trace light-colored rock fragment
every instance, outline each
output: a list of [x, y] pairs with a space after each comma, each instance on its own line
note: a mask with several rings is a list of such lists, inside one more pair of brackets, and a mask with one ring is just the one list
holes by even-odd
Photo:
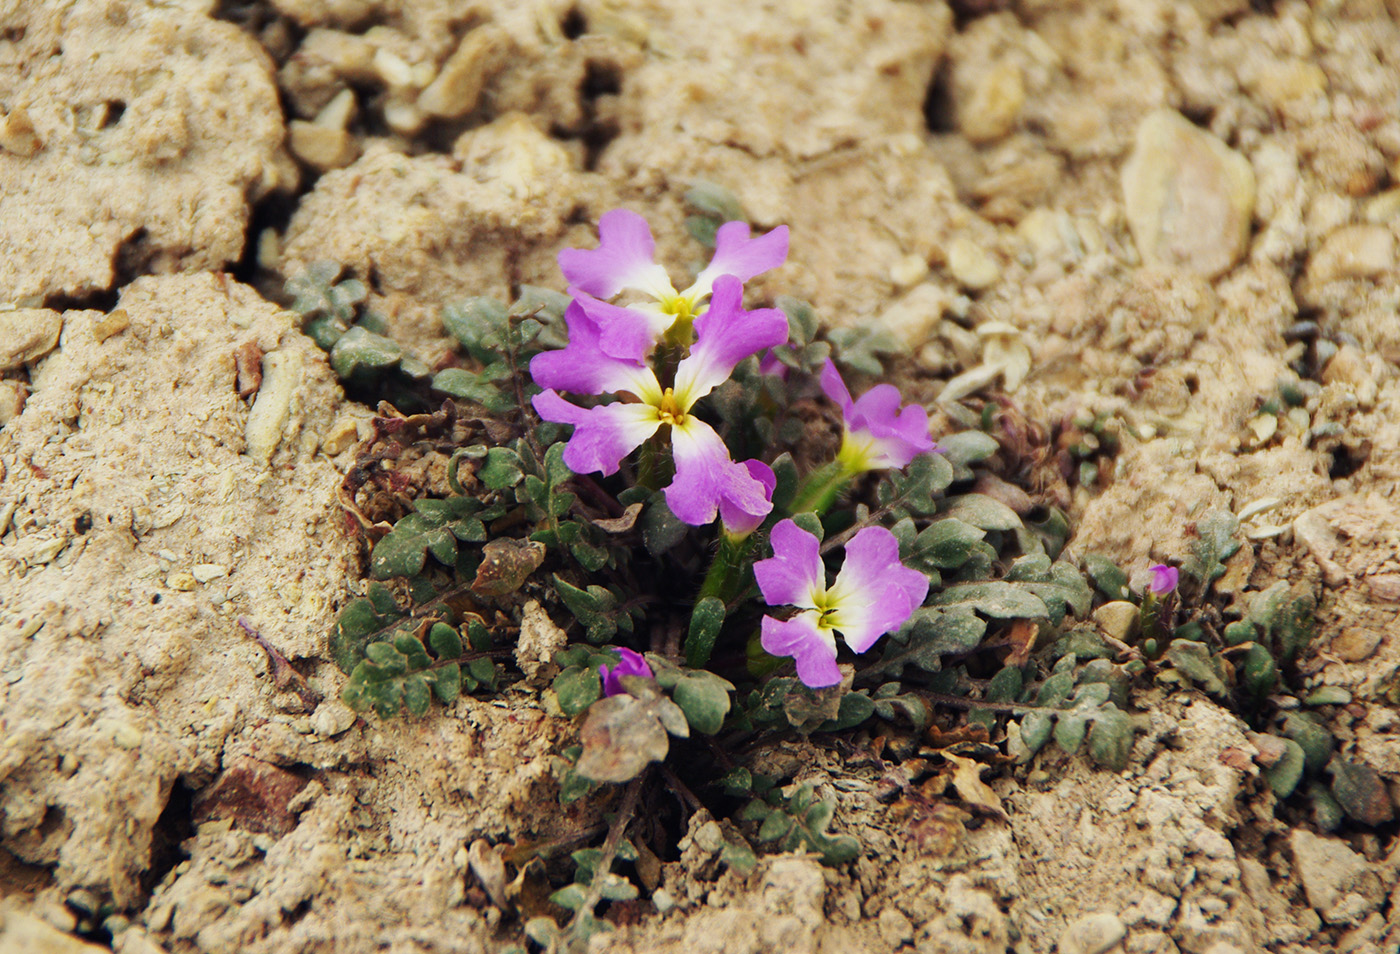
[[1321, 246], [1309, 259], [1306, 278], [1309, 283], [1318, 284], [1339, 280], [1361, 278], [1376, 278], [1395, 266], [1395, 241], [1389, 229], [1381, 225], [1367, 224], [1346, 226], [1328, 235]]
[[1288, 840], [1297, 876], [1303, 885], [1308, 904], [1329, 923], [1355, 924], [1377, 907], [1384, 893], [1380, 880], [1364, 857], [1356, 853], [1342, 839], [1319, 836], [1305, 829], [1295, 828], [1290, 832]]
[[1106, 634], [1121, 641], [1126, 639], [1136, 624], [1139, 616], [1139, 606], [1127, 601], [1114, 601], [1105, 604], [1096, 609], [1093, 614], [1093, 619]]
[[1332, 638], [1327, 647], [1328, 652], [1347, 662], [1360, 662], [1370, 657], [1378, 647], [1382, 639], [1382, 634], [1378, 630], [1361, 626], [1350, 626]]
[[960, 131], [972, 142], [982, 144], [993, 142], [1006, 136], [1015, 128], [1026, 99], [1025, 86], [1021, 68], [1014, 62], [1003, 60], [979, 76], [970, 96], [956, 104], [957, 123]]
[[516, 648], [516, 663], [529, 680], [533, 680], [556, 669], [552, 663], [553, 656], [564, 648], [568, 641], [567, 633], [555, 623], [537, 601], [532, 600], [525, 605], [520, 626], [520, 633]]
[[187, 571], [178, 571], [168, 575], [166, 579], [166, 584], [172, 589], [184, 592], [192, 591], [197, 587], [198, 583], [193, 574]]
[[[22, 412], [28, 390], [24, 383], [18, 380], [6, 379], [0, 381], [0, 427], [3, 427], [16, 417]], [[0, 529], [0, 535], [4, 530]]]
[[204, 584], [228, 575], [228, 568], [221, 564], [207, 563], [193, 565], [189, 571], [198, 583]]
[[320, 703], [311, 717], [311, 723], [313, 730], [317, 735], [328, 738], [341, 734], [353, 726], [357, 718], [356, 713], [347, 706], [337, 700], [326, 700]]
[[0, 111], [0, 148], [23, 157], [31, 157], [41, 149], [43, 144], [36, 132], [24, 106], [16, 106], [7, 114]]
[[262, 361], [263, 379], [255, 401], [249, 413], [245, 429], [246, 453], [255, 460], [268, 461], [280, 440], [290, 415], [292, 401], [301, 381], [303, 370], [303, 359], [300, 351], [280, 350], [267, 353]]
[[329, 456], [336, 456], [352, 446], [358, 439], [358, 428], [356, 418], [349, 415], [345, 415], [337, 420], [322, 438], [321, 451]]
[[1296, 538], [1306, 546], [1319, 566], [1327, 583], [1332, 586], [1338, 586], [1348, 577], [1345, 569], [1332, 558], [1339, 544], [1338, 536], [1325, 514], [1318, 507], [1304, 513], [1294, 520], [1293, 527]]
[[992, 256], [978, 243], [966, 236], [957, 236], [949, 246], [947, 254], [948, 267], [955, 280], [965, 288], [975, 291], [983, 290], [1000, 279], [1000, 267]]
[[1209, 278], [1232, 267], [1246, 252], [1255, 198], [1255, 177], [1248, 160], [1225, 145], [1219, 138], [1197, 127], [1173, 110], [1154, 110], [1138, 125], [1135, 147], [1121, 173], [1127, 220], [1139, 253], [1145, 262], [1178, 266]]
[[911, 254], [903, 257], [895, 262], [890, 271], [891, 280], [897, 288], [903, 289], [911, 287], [921, 281], [929, 273], [929, 265], [924, 257], [916, 254]]
[[0, 910], [0, 954], [102, 954], [107, 948], [87, 943], [61, 931], [42, 920], [9, 906]]
[[57, 346], [63, 325], [63, 318], [57, 311], [31, 308], [4, 312], [0, 310], [0, 371], [12, 370], [37, 360], [50, 352]]
[[92, 330], [94, 339], [100, 343], [128, 328], [130, 324], [130, 319], [125, 309], [117, 308], [95, 323]]
[[437, 76], [418, 97], [417, 104], [422, 111], [433, 116], [453, 118], [465, 115], [475, 108], [487, 80], [503, 66], [511, 48], [510, 36], [499, 27], [488, 23], [470, 31], [445, 63]]
[[1059, 954], [1102, 954], [1119, 943], [1126, 935], [1126, 925], [1114, 914], [1103, 912], [1079, 918], [1068, 925], [1060, 936], [1057, 950]]
[[917, 285], [880, 314], [878, 321], [880, 328], [898, 338], [911, 348], [922, 346], [933, 337], [940, 321], [950, 305], [952, 296], [947, 290], [933, 283], [923, 283]]
[[320, 171], [341, 168], [350, 164], [358, 156], [358, 146], [354, 136], [344, 129], [294, 119], [289, 125], [288, 144], [293, 154], [308, 165]]
[[1386, 190], [1368, 200], [1363, 207], [1363, 216], [1369, 223], [1383, 223], [1391, 221], [1400, 215], [1400, 186]]

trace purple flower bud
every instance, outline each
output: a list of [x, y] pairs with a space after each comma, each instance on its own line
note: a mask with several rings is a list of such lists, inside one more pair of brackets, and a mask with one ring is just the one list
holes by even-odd
[[619, 648], [620, 662], [614, 666], [601, 665], [598, 669], [603, 682], [603, 694], [608, 697], [628, 692], [620, 682], [621, 678], [627, 676], [654, 678], [653, 673], [643, 656], [627, 648]]
[[1179, 572], [1177, 568], [1160, 564], [1148, 568], [1152, 578], [1148, 588], [1151, 593], [1160, 598], [1170, 593], [1176, 589], [1179, 581]]

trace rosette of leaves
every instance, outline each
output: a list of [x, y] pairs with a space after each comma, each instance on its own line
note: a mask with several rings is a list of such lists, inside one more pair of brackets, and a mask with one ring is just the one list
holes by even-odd
[[475, 402], [494, 415], [520, 411], [534, 387], [524, 372], [531, 357], [543, 350], [562, 348], [565, 342], [559, 331], [569, 297], [541, 287], [522, 286], [520, 296], [509, 306], [496, 299], [483, 296], [473, 297], [444, 307], [440, 315], [444, 329], [457, 340], [476, 368], [453, 367], [440, 370], [432, 379], [433, 390], [461, 400]]
[[[341, 699], [356, 712], [374, 711], [380, 718], [389, 718], [404, 710], [417, 718], [426, 714], [434, 697], [442, 703], [451, 703], [463, 691], [471, 692], [483, 686], [494, 690], [499, 674], [489, 655], [492, 640], [482, 620], [474, 615], [460, 626], [453, 611], [444, 604], [430, 608], [434, 611], [414, 617], [398, 606], [387, 586], [372, 583], [366, 596], [351, 601], [341, 613], [331, 637], [332, 658], [350, 677]], [[463, 629], [467, 635], [467, 644], [462, 641]]]
[[751, 799], [739, 813], [739, 819], [756, 827], [755, 839], [777, 851], [808, 850], [818, 855], [824, 865], [835, 866], [854, 860], [861, 852], [860, 842], [852, 836], [834, 835], [828, 831], [835, 812], [835, 800], [830, 797], [818, 799], [812, 782], [798, 786], [791, 796], [785, 796], [773, 779], [741, 769], [726, 776], [723, 783], [728, 794], [747, 797]]
[[991, 702], [1019, 702], [1029, 709], [1020, 717], [1017, 734], [1009, 744], [1010, 753], [1024, 764], [1051, 741], [1070, 756], [1084, 748], [1093, 762], [1111, 771], [1120, 771], [1127, 765], [1138, 724], [1124, 709], [1128, 703], [1129, 675], [1106, 659], [1094, 659], [1081, 667], [1075, 653], [1067, 653], [1058, 660], [1048, 677], [1038, 684], [1023, 684], [1023, 674], [1016, 668], [1006, 667], [991, 680], [986, 697]]

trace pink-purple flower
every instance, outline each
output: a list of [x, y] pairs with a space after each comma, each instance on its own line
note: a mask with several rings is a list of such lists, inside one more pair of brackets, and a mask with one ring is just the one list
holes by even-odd
[[[565, 312], [570, 341], [564, 350], [539, 354], [531, 361], [531, 374], [544, 391], [533, 398], [534, 408], [544, 420], [575, 425], [562, 460], [575, 473], [616, 473], [623, 458], [664, 427], [668, 428], [676, 475], [665, 491], [667, 504], [680, 521], [693, 525], [709, 524], [723, 506], [733, 514], [766, 515], [771, 509], [771, 495], [745, 465], [734, 462], [718, 433], [693, 413], [694, 404], [727, 379], [736, 365], [750, 355], [787, 340], [787, 317], [777, 309], [744, 310], [740, 278], [725, 274], [714, 280], [710, 307], [694, 321], [695, 340], [677, 366], [672, 385], [664, 387], [654, 371], [639, 358], [621, 358], [607, 352], [603, 340], [605, 332], [578, 300]], [[584, 408], [563, 399], [557, 390], [589, 395], [616, 393], [622, 401]]]
[[602, 681], [603, 695], [609, 697], [628, 692], [621, 682], [622, 677], [630, 676], [646, 678], [654, 678], [653, 672], [643, 656], [628, 648], [617, 648], [621, 660], [614, 666], [600, 665], [599, 672]]
[[1149, 591], [1155, 596], [1159, 598], [1163, 597], [1177, 588], [1179, 580], [1179, 570], [1175, 567], [1159, 564], [1149, 567], [1151, 578], [1148, 587]]
[[772, 496], [776, 486], [776, 475], [770, 466], [760, 461], [751, 459], [741, 462], [749, 475], [759, 482], [763, 489], [763, 502], [757, 505], [748, 498], [741, 499], [721, 498], [719, 505], [719, 513], [724, 532], [732, 538], [743, 538], [753, 533], [761, 524], [772, 508]]
[[879, 384], [854, 401], [834, 363], [828, 360], [819, 379], [824, 393], [841, 407], [844, 424], [843, 440], [837, 458], [847, 473], [854, 475], [869, 470], [906, 467], [917, 454], [937, 450], [936, 444], [929, 438], [927, 415], [923, 407], [916, 405], [901, 407], [901, 395], [893, 385]]
[[[663, 335], [671, 334], [679, 344], [688, 344], [691, 323], [702, 314], [720, 276], [730, 275], [741, 282], [783, 264], [788, 252], [788, 229], [784, 225], [754, 239], [746, 222], [728, 222], [717, 230], [715, 252], [710, 263], [684, 291], [677, 292], [664, 268], [653, 260], [655, 243], [648, 225], [640, 215], [625, 209], [615, 209], [600, 217], [598, 249], [564, 249], [559, 255], [559, 265], [569, 283], [569, 293], [599, 328], [599, 348], [612, 357], [641, 361]], [[627, 290], [650, 299], [619, 305], [605, 301]]]
[[927, 576], [900, 563], [898, 541], [888, 529], [872, 526], [859, 531], [845, 546], [845, 561], [834, 582], [828, 587], [818, 539], [787, 518], [774, 526], [771, 537], [774, 556], [754, 563], [754, 575], [768, 605], [795, 605], [801, 611], [785, 621], [765, 615], [761, 630], [761, 644], [766, 653], [794, 658], [799, 679], [808, 687], [819, 688], [838, 684], [842, 680], [837, 665], [836, 632], [857, 654], [867, 651], [880, 637], [901, 627], [922, 603], [930, 587]]

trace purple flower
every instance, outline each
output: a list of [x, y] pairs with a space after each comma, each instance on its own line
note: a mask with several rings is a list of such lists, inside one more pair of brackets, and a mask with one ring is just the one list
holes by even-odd
[[1149, 567], [1151, 578], [1148, 589], [1154, 595], [1160, 598], [1170, 593], [1176, 589], [1179, 581], [1179, 572], [1178, 568], [1160, 564]]
[[[676, 291], [663, 267], [654, 262], [654, 241], [647, 222], [638, 214], [621, 208], [605, 213], [599, 220], [599, 247], [595, 249], [565, 249], [559, 253], [559, 265], [569, 283], [569, 292], [600, 328], [599, 345], [607, 355], [640, 361], [662, 336], [679, 324], [681, 344], [688, 342], [690, 324], [704, 311], [704, 302], [721, 276], [732, 275], [741, 282], [783, 264], [788, 252], [788, 229], [783, 225], [757, 238], [751, 238], [748, 224], [739, 221], [726, 223], [717, 230], [715, 252], [710, 263], [683, 292]], [[626, 290], [636, 292], [651, 300], [621, 306], [604, 302]]]
[[643, 656], [627, 648], [618, 648], [621, 659], [615, 666], [600, 665], [599, 673], [602, 680], [604, 696], [610, 697], [628, 692], [621, 684], [621, 677], [631, 676], [647, 678], [654, 678], [654, 674]]
[[[605, 476], [616, 472], [623, 458], [668, 424], [676, 477], [665, 490], [668, 507], [682, 521], [695, 526], [711, 523], [722, 505], [732, 508], [731, 513], [766, 514], [772, 509], [761, 480], [731, 458], [719, 434], [691, 412], [696, 402], [726, 380], [740, 360], [787, 339], [787, 317], [777, 309], [744, 310], [741, 305], [741, 280], [726, 274], [715, 280], [711, 307], [695, 320], [696, 341], [677, 366], [673, 387], [663, 387], [652, 369], [638, 359], [619, 358], [605, 352], [598, 326], [585, 309], [572, 307], [566, 313], [571, 338], [565, 350], [538, 355], [531, 361], [531, 374], [544, 389], [532, 402], [542, 419], [576, 426], [562, 459], [576, 473], [602, 472]], [[617, 393], [636, 399], [583, 408], [564, 400], [555, 388], [583, 394]]]
[[769, 349], [760, 360], [758, 369], [761, 374], [770, 374], [776, 376], [781, 380], [786, 381], [791, 369], [781, 361], [774, 350]]
[[833, 362], [828, 360], [819, 379], [824, 393], [841, 407], [844, 421], [843, 441], [837, 458], [851, 475], [873, 469], [904, 468], [917, 454], [937, 450], [937, 445], [929, 438], [927, 416], [923, 406], [913, 405], [901, 408], [899, 391], [890, 384], [877, 385], [854, 401]]
[[890, 531], [880, 527], [863, 528], [846, 545], [846, 559], [833, 584], [828, 588], [818, 538], [800, 528], [791, 518], [776, 523], [771, 535], [774, 557], [754, 563], [755, 577], [768, 605], [795, 605], [803, 611], [784, 621], [766, 615], [762, 621], [761, 645], [771, 655], [794, 657], [799, 679], [808, 687], [819, 688], [840, 683], [835, 635], [839, 631], [848, 646], [859, 654], [868, 650], [880, 636], [898, 629], [922, 603], [930, 585], [926, 575], [900, 564], [897, 540]]
[[759, 482], [763, 489], [763, 505], [746, 510], [746, 505], [753, 503], [748, 499], [733, 499], [727, 496], [720, 498], [719, 513], [725, 533], [734, 538], [745, 538], [760, 526], [772, 507], [772, 495], [776, 487], [776, 476], [771, 467], [760, 461], [751, 459], [741, 462], [749, 475]]

